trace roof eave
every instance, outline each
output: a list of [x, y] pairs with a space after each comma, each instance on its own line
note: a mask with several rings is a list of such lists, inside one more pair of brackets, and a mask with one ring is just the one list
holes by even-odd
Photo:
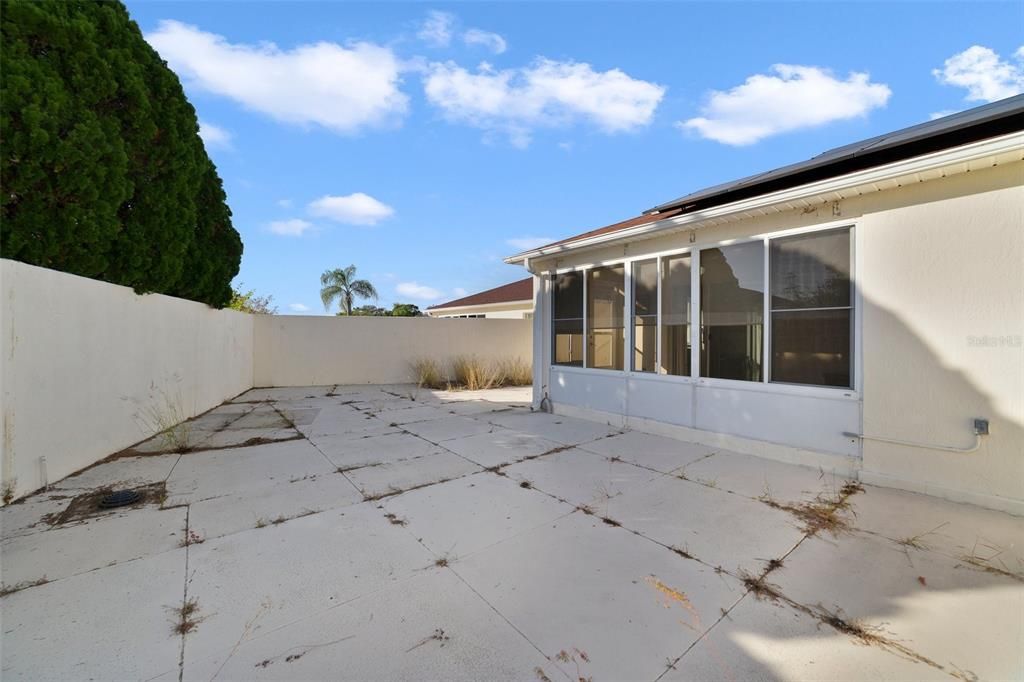
[[921, 174], [947, 166], [964, 164], [995, 155], [1019, 150], [1018, 160], [1024, 160], [1024, 130], [883, 165], [785, 189], [690, 213], [686, 213], [634, 227], [585, 239], [533, 249], [504, 259], [510, 265], [582, 251], [632, 239], [646, 238], [655, 233], [686, 228], [697, 229], [708, 223], [737, 214], [749, 212], [792, 201], [809, 201], [818, 196], [831, 194], [863, 184], [875, 184], [908, 174]]

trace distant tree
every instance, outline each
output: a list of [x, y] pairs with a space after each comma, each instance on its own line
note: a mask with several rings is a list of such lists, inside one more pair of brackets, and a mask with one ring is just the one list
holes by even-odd
[[353, 264], [348, 267], [325, 271], [321, 277], [321, 297], [325, 310], [329, 310], [331, 303], [337, 299], [339, 303], [340, 313], [344, 315], [352, 315], [354, 298], [377, 300], [378, 296], [377, 292], [373, 285], [367, 280], [356, 279], [356, 268]]
[[222, 307], [231, 301], [230, 281], [238, 272], [242, 249], [219, 178], [198, 134], [197, 117], [176, 76], [147, 42], [121, 2], [4, 0], [0, 20], [0, 129], [3, 151], [0, 159], [2, 222], [0, 249], [6, 258], [133, 287], [136, 291], [169, 293]]
[[[388, 316], [392, 313], [384, 308], [373, 305], [364, 305], [353, 308], [351, 315], [354, 316]], [[344, 315], [343, 311], [336, 314], [339, 315]]]
[[390, 316], [405, 317], [411, 317], [420, 316], [423, 314], [420, 310], [417, 305], [408, 303], [395, 303], [389, 313]]
[[[231, 309], [254, 314], [268, 314], [272, 315], [278, 312], [277, 307], [273, 305], [273, 295], [257, 296], [254, 290], [243, 291], [232, 288], [231, 290], [232, 294], [231, 299], [227, 307]], [[245, 286], [240, 284], [240, 287]]]

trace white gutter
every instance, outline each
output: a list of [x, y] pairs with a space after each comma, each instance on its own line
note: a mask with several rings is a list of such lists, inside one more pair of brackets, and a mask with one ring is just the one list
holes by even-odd
[[659, 232], [687, 227], [697, 229], [704, 222], [746, 212], [761, 210], [777, 204], [809, 200], [818, 196], [889, 181], [903, 177], [937, 170], [949, 166], [974, 162], [991, 156], [1017, 151], [1023, 152], [1017, 160], [1024, 158], [1024, 131], [1022, 131], [908, 159], [738, 201], [633, 227], [564, 244], [542, 247], [506, 258], [504, 262], [511, 264], [602, 246], [618, 241], [641, 238]]

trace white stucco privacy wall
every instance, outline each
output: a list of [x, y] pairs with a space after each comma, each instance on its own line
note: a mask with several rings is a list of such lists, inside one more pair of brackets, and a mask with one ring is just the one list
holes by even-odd
[[415, 380], [411, 363], [418, 358], [429, 358], [446, 365], [457, 356], [475, 356], [483, 360], [531, 359], [532, 321], [525, 319], [473, 319], [357, 317], [257, 316], [255, 320], [255, 385], [259, 387], [338, 384], [403, 383]]
[[138, 296], [129, 288], [3, 259], [0, 263], [2, 377], [2, 442], [0, 446], [0, 478], [17, 498], [156, 433], [153, 412], [179, 412], [184, 418], [196, 415], [252, 387], [253, 317], [239, 312], [215, 310], [203, 304], [161, 295]]

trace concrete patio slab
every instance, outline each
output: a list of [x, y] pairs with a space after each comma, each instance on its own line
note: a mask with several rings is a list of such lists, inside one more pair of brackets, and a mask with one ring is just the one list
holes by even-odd
[[383, 511], [393, 515], [392, 522], [403, 526], [437, 556], [453, 561], [505, 540], [519, 533], [546, 523], [572, 512], [573, 508], [537, 491], [523, 490], [515, 481], [487, 472], [469, 476], [440, 485], [431, 486], [382, 500]]
[[607, 425], [585, 420], [537, 412], [516, 412], [497, 413], [488, 417], [491, 423], [522, 432], [531, 433], [562, 444], [577, 445], [619, 433], [622, 431]]
[[[938, 553], [897, 546], [884, 539], [851, 531], [834, 537], [815, 537], [805, 540], [770, 579], [788, 599], [836, 615], [899, 647], [906, 647], [948, 672], [961, 672], [968, 679], [1014, 679], [1024, 670], [1024, 580], [981, 570]], [[965, 635], [984, 632], [984, 638]]]
[[113, 488], [135, 487], [166, 480], [181, 456], [177, 454], [167, 454], [136, 457], [121, 457], [108, 462], [91, 467], [77, 474], [68, 477], [54, 484], [53, 488], [59, 490], [82, 490], [106, 487]]
[[450, 570], [434, 567], [382, 590], [243, 643], [239, 648], [186, 665], [184, 679], [263, 680], [322, 680], [343, 678], [357, 680], [537, 680], [535, 669], [545, 670], [554, 679], [558, 679], [554, 667], [532, 646]]
[[152, 507], [138, 507], [62, 527], [56, 527], [29, 535], [15, 537], [0, 544], [3, 566], [2, 576], [4, 588], [8, 589], [41, 580], [53, 581], [107, 566], [161, 553], [178, 547], [184, 542], [186, 509], [162, 509]]
[[611, 461], [604, 457], [576, 448], [571, 448], [543, 457], [508, 466], [503, 469], [506, 475], [519, 482], [527, 482], [539, 490], [575, 505], [588, 507], [599, 516], [608, 516], [615, 508], [615, 500], [628, 491], [644, 487], [662, 475], [656, 472], [620, 462]]
[[275, 629], [309, 617], [409, 577], [432, 563], [434, 557], [404, 530], [390, 524], [373, 504], [363, 504], [306, 516], [279, 524], [225, 536], [190, 547], [188, 596], [197, 600], [203, 621], [185, 643], [191, 658], [198, 659], [225, 653], [238, 644]]
[[369, 436], [362, 438], [337, 438], [323, 439], [314, 437], [313, 441], [321, 452], [338, 468], [346, 470], [406, 460], [443, 451], [440, 447], [414, 435], [397, 431], [391, 433]]
[[776, 603], [759, 600], [749, 594], [719, 622], [699, 645], [685, 655], [660, 678], [660, 682], [682, 682], [690, 680], [831, 680], [853, 682], [868, 680], [950, 680], [948, 675], [929, 666], [894, 655], [878, 647], [864, 645], [799, 611]]
[[3, 637], [1, 678], [8, 680], [145, 680], [169, 671], [178, 672], [182, 638], [173, 630], [182, 601], [185, 565], [185, 549], [176, 549], [169, 552], [80, 574], [3, 597], [0, 601], [3, 613]]
[[343, 473], [368, 498], [384, 496], [434, 483], [450, 480], [481, 471], [480, 467], [467, 460], [449, 452], [442, 451], [413, 459], [356, 469]]
[[485, 467], [492, 467], [516, 462], [525, 458], [540, 455], [560, 447], [558, 443], [530, 434], [522, 433], [502, 428], [486, 433], [445, 441], [443, 447]]
[[349, 506], [363, 501], [363, 496], [344, 476], [334, 473], [316, 475], [292, 482], [283, 481], [264, 488], [252, 489], [240, 494], [233, 494], [202, 500], [190, 505], [189, 528], [200, 538], [206, 540], [259, 527], [269, 526], [312, 513]]
[[758, 575], [771, 559], [783, 557], [805, 536], [788, 513], [744, 497], [669, 476], [663, 476], [647, 486], [624, 494], [611, 500], [609, 514], [626, 528], [637, 531], [656, 541], [679, 549], [712, 566], [719, 566], [737, 576], [744, 571]]
[[437, 443], [493, 431], [496, 427], [484, 421], [462, 416], [445, 415], [441, 418], [432, 420], [407, 424], [402, 428], [432, 442]]
[[664, 473], [669, 473], [714, 453], [717, 449], [704, 445], [684, 442], [676, 439], [635, 431], [619, 434], [587, 443], [583, 448], [589, 451], [609, 457], [616, 457], [624, 461]]
[[561, 652], [583, 651], [588, 660], [579, 660], [578, 676], [573, 661], [558, 664], [572, 678], [655, 680], [665, 669], [667, 660], [675, 659], [745, 593], [741, 583], [695, 561], [686, 560], [657, 545], [621, 529], [612, 527], [579, 512], [454, 562], [453, 569], [551, 659]]
[[1024, 579], [1024, 519], [1000, 512], [955, 503], [925, 495], [885, 488], [867, 487], [864, 493], [851, 498], [853, 515], [852, 525], [862, 530], [880, 535], [901, 544], [941, 553], [956, 560], [1004, 571]]
[[770, 499], [782, 503], [810, 501], [821, 495], [828, 496], [833, 495], [847, 482], [843, 478], [808, 467], [797, 466], [750, 455], [720, 449], [709, 457], [698, 460], [684, 467], [682, 473], [689, 479], [755, 499]]
[[274, 484], [313, 475], [332, 473], [335, 468], [312, 444], [304, 440], [294, 440], [249, 447], [188, 453], [182, 457], [167, 480], [167, 506], [193, 503], [202, 500], [267, 487]]
[[[363, 679], [693, 679], [1012, 678], [1024, 669], [1020, 548], [1024, 519], [870, 486], [840, 487], [811, 470], [720, 451], [707, 458], [705, 446], [615, 429], [591, 422], [497, 406], [528, 401], [528, 391], [481, 392], [427, 391], [408, 386], [328, 387], [250, 391], [251, 402], [228, 403], [208, 414], [206, 438], [237, 439], [237, 434], [289, 432], [295, 440], [174, 455], [121, 456], [0, 510], [3, 584], [18, 591], [0, 592], [3, 626], [0, 669], [3, 679], [336, 679], [339, 675]], [[104, 486], [147, 484], [148, 502], [118, 512], [93, 508]], [[251, 415], [260, 425], [239, 430], [224, 418]], [[195, 605], [183, 635], [175, 632], [185, 603]], [[391, 427], [390, 415], [438, 417]], [[277, 429], [274, 407], [302, 424]], [[356, 404], [381, 410], [377, 417], [358, 410]], [[773, 499], [758, 501], [767, 480]], [[348, 463], [366, 465], [338, 474]]]

